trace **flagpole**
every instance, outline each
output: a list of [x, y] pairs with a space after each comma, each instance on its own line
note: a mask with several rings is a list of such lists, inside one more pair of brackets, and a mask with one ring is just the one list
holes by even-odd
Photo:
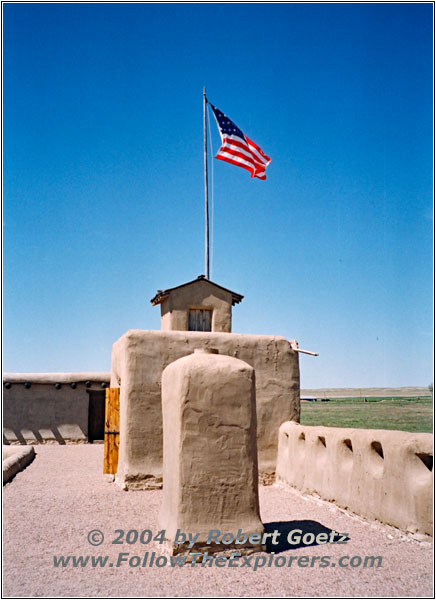
[[207, 145], [207, 105], [206, 90], [204, 86], [203, 91], [203, 113], [204, 135], [204, 171], [205, 193], [205, 273], [206, 279], [209, 279], [209, 217], [208, 194], [208, 168]]

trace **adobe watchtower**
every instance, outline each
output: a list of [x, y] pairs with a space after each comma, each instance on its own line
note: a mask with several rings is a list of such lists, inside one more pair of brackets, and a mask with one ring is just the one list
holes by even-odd
[[201, 274], [197, 279], [170, 289], [158, 290], [156, 294], [151, 300], [152, 306], [161, 305], [161, 330], [166, 331], [174, 330], [183, 331], [223, 332], [231, 333], [232, 315], [232, 307], [243, 299], [242, 295], [235, 293], [207, 279]]

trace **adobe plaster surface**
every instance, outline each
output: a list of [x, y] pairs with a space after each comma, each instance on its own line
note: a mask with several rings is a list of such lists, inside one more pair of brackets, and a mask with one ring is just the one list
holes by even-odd
[[[193, 354], [177, 360], [166, 367], [162, 375], [164, 483], [163, 499], [158, 526], [166, 531], [167, 548], [171, 554], [188, 554], [195, 550], [212, 554], [227, 554], [235, 549], [244, 554], [263, 549], [261, 542], [263, 531], [259, 510], [256, 428], [255, 375], [253, 368], [242, 360], [197, 349]], [[196, 533], [191, 545], [177, 543], [178, 530]], [[213, 542], [210, 536], [212, 530], [225, 533], [227, 537], [221, 545]], [[243, 531], [246, 538], [242, 543], [235, 544], [239, 530]], [[251, 536], [256, 536], [256, 543], [250, 543]]]
[[217, 332], [231, 332], [232, 320], [232, 293], [218, 287], [203, 279], [194, 282], [188, 286], [179, 288], [172, 290], [169, 296], [161, 304], [161, 327], [163, 331], [174, 330], [188, 331], [188, 308], [195, 308], [212, 309], [212, 331]]
[[323, 499], [331, 501], [362, 516], [395, 526], [405, 531], [433, 535], [433, 435], [426, 433], [411, 433], [399, 431], [303, 426], [297, 423], [287, 422], [280, 427], [276, 478], [306, 493], [316, 493]]
[[212, 347], [218, 349], [220, 354], [240, 358], [254, 368], [256, 373], [257, 439], [259, 469], [260, 473], [272, 473], [275, 469], [277, 450], [277, 432], [280, 425], [289, 419], [299, 421], [300, 411], [299, 386], [299, 366], [298, 353], [292, 350], [287, 339], [277, 336], [264, 336], [218, 333], [131, 330], [125, 334], [113, 345], [111, 387], [120, 387], [120, 448], [117, 478], [117, 484], [130, 489], [139, 489], [160, 487], [162, 480], [163, 443], [162, 432], [161, 373], [171, 362], [190, 354], [197, 348]]
[[88, 437], [89, 396], [87, 390], [103, 389], [102, 385], [109, 385], [110, 373], [4, 373], [3, 378], [3, 430], [5, 443], [14, 444], [63, 443], [87, 443]]

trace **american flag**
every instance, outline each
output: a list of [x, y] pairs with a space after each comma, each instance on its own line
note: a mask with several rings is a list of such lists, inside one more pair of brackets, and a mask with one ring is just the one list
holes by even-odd
[[217, 154], [216, 158], [246, 169], [251, 173], [251, 178], [256, 177], [263, 180], [266, 179], [265, 171], [271, 160], [260, 148], [246, 136], [243, 133], [231, 120], [218, 109], [209, 102], [216, 120], [222, 141], [222, 145]]

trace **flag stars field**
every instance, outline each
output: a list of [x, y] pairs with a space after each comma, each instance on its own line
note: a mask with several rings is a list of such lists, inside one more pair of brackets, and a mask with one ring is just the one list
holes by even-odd
[[251, 173], [251, 177], [256, 177], [262, 180], [266, 179], [265, 171], [271, 160], [259, 147], [246, 136], [243, 133], [231, 120], [218, 109], [209, 103], [215, 117], [222, 141], [222, 145], [217, 154], [216, 158], [246, 169]]

